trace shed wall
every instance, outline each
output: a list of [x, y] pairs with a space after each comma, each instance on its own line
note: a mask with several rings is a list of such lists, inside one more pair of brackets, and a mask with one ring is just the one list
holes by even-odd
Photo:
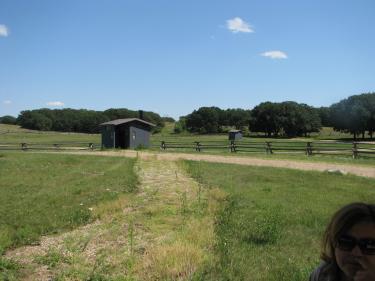
[[242, 139], [242, 133], [240, 132], [229, 132], [229, 140], [238, 140]]
[[102, 142], [102, 147], [107, 148], [114, 148], [115, 131], [115, 127], [113, 126], [107, 125], [109, 126], [104, 126], [101, 128]]
[[149, 145], [150, 132], [136, 127], [134, 126], [130, 126], [129, 128], [130, 130], [129, 148], [136, 148], [140, 146], [146, 147], [150, 146]]

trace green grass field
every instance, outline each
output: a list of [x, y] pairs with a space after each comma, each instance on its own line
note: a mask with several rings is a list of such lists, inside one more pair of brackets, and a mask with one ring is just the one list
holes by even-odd
[[320, 238], [330, 216], [342, 205], [354, 201], [375, 202], [375, 180], [351, 176], [344, 176], [326, 173], [297, 171], [285, 169], [263, 168], [189, 161], [186, 165], [188, 171], [208, 189], [219, 188], [226, 192], [227, 198], [220, 211], [216, 214], [215, 223], [216, 245], [214, 250], [218, 262], [207, 265], [197, 277], [197, 280], [235, 280], [294, 281], [307, 280], [309, 273], [319, 262], [319, 256]]
[[[65, 232], [91, 222], [98, 217], [106, 217], [103, 227], [108, 225], [111, 239], [123, 235], [123, 224], [132, 220], [143, 229], [147, 229], [150, 233], [144, 237], [137, 232], [134, 238], [141, 247], [154, 236], [168, 234], [167, 242], [154, 248], [145, 265], [138, 267], [144, 258], [141, 251], [129, 258], [127, 253], [123, 258], [115, 248], [98, 258], [97, 271], [90, 273], [92, 269], [79, 256], [80, 251], [72, 253], [68, 264], [75, 260], [75, 267], [66, 271], [65, 257], [52, 249], [46, 256], [36, 257], [35, 261], [55, 269], [59, 280], [83, 280], [83, 276], [99, 276], [97, 280], [151, 280], [146, 276], [176, 276], [180, 270], [185, 271], [187, 262], [196, 269], [194, 276], [180, 280], [251, 280], [290, 281], [305, 280], [312, 269], [319, 261], [319, 241], [327, 221], [334, 211], [344, 204], [354, 201], [375, 202], [375, 179], [314, 172], [185, 161], [178, 165], [200, 183], [202, 188], [194, 189], [174, 195], [175, 191], [147, 191], [149, 198], [145, 202], [137, 193], [139, 186], [137, 172], [143, 168], [138, 165], [147, 165], [150, 171], [163, 162], [151, 161], [140, 161], [124, 158], [17, 152], [2, 152], [0, 156], [0, 251], [37, 242], [41, 235]], [[16, 280], [20, 270], [25, 271], [18, 264], [0, 256], [0, 280]], [[139, 210], [131, 218], [123, 213], [124, 198]], [[121, 279], [114, 279], [110, 276], [121, 273], [123, 267], [130, 272]], [[176, 178], [168, 185], [171, 189], [180, 172], [172, 170], [172, 177]], [[162, 186], [165, 175], [155, 179], [158, 185]], [[111, 268], [106, 264], [105, 259], [111, 259]], [[188, 256], [183, 258], [180, 254], [189, 252]], [[113, 260], [112, 254], [119, 260]]]
[[94, 143], [99, 144], [101, 141], [100, 134], [90, 134], [76, 133], [72, 133], [41, 131], [30, 130], [21, 128], [15, 125], [10, 125], [0, 124], [0, 143], [14, 143], [18, 144], [23, 143], [36, 143], [43, 144], [62, 143], [71, 142]]
[[103, 157], [23, 153], [0, 153], [0, 254], [6, 249], [35, 242], [39, 239], [40, 235], [55, 233], [70, 229], [90, 222], [94, 217], [90, 209], [101, 202], [117, 199], [119, 195], [135, 191], [137, 183], [137, 178], [133, 170], [134, 159]]

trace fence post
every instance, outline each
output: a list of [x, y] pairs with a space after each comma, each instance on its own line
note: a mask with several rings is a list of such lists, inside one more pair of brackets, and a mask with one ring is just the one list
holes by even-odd
[[200, 142], [196, 141], [195, 144], [196, 142], [196, 149], [195, 147], [196, 151], [200, 152], [201, 151], [201, 147]]
[[306, 154], [307, 156], [311, 156], [312, 154], [312, 147], [311, 142], [307, 142], [306, 150]]
[[160, 149], [162, 150], [166, 150], [166, 146], [165, 141], [161, 141], [161, 144]]
[[266, 153], [269, 154], [273, 154], [272, 147], [272, 146], [271, 142], [266, 142]]
[[355, 142], [353, 142], [352, 153], [352, 155], [353, 159], [359, 158], [358, 157], [358, 150], [357, 143]]
[[27, 147], [27, 143], [21, 143], [21, 149], [23, 150], [27, 150], [28, 148]]
[[232, 140], [231, 143], [231, 150], [232, 154], [234, 152], [236, 152], [236, 148], [235, 141]]

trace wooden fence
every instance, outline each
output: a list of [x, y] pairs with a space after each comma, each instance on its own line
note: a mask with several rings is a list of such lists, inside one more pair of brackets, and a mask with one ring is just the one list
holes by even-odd
[[243, 140], [239, 141], [196, 141], [192, 142], [166, 141], [160, 141], [160, 146], [154, 144], [153, 147], [160, 147], [161, 150], [178, 150], [202, 152], [203, 151], [225, 151], [233, 153], [239, 152], [246, 153], [288, 154], [295, 153], [305, 154], [309, 156], [318, 154], [347, 155], [357, 158], [361, 156], [370, 157], [375, 157], [375, 143], [365, 142], [348, 142], [326, 141], [313, 141], [309, 142], [297, 141], [268, 141], [264, 142]]
[[52, 150], [56, 151], [65, 150], [92, 150], [97, 149], [101, 147], [100, 144], [95, 143], [79, 142], [61, 142], [59, 143], [0, 143], [0, 150], [25, 150], [23, 151], [32, 150]]
[[[348, 142], [326, 141], [313, 141], [309, 142], [297, 141], [265, 141], [265, 142], [246, 140], [234, 141], [216, 140], [194, 141], [163, 140], [158, 144], [153, 144], [151, 147], [163, 150], [180, 151], [194, 151], [199, 152], [212, 151], [236, 153], [256, 153], [279, 154], [305, 154], [308, 156], [320, 154], [333, 155], [341, 155], [352, 156], [353, 158], [364, 157], [375, 157], [375, 143], [367, 142]], [[58, 143], [0, 143], [0, 150], [51, 150], [56, 151], [71, 150], [75, 151], [80, 150], [94, 150], [102, 148], [99, 143], [75, 142], [62, 142]]]

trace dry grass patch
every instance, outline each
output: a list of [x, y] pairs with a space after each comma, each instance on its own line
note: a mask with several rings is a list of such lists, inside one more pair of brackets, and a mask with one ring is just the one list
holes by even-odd
[[141, 279], [144, 280], [190, 280], [198, 268], [202, 265], [204, 258], [204, 253], [202, 249], [195, 244], [184, 241], [175, 241], [168, 245], [158, 245], [150, 249], [146, 254], [144, 258]]

